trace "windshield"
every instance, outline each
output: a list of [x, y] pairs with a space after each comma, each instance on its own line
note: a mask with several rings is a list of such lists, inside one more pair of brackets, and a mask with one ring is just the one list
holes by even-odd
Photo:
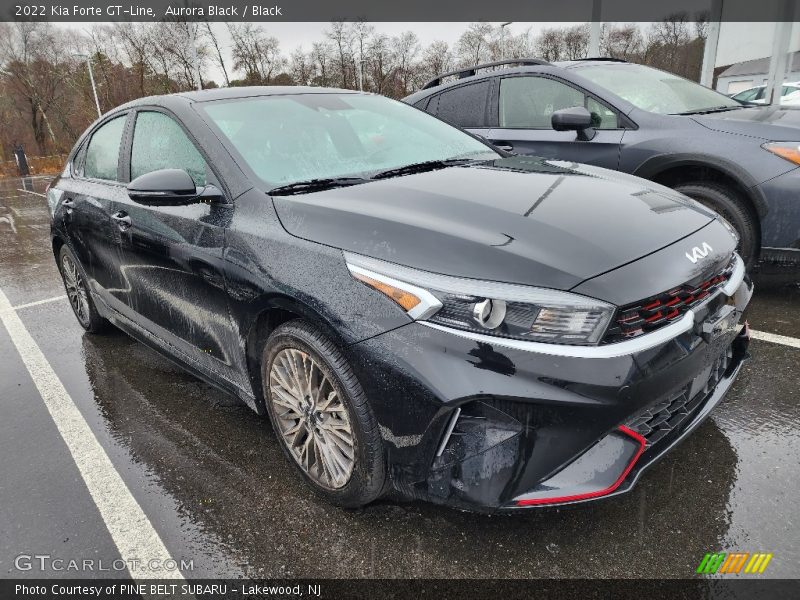
[[645, 66], [624, 63], [622, 64], [595, 64], [579, 68], [580, 75], [609, 90], [642, 110], [662, 114], [677, 114], [727, 109], [741, 108], [741, 104], [730, 98], [710, 89], [676, 75]]
[[271, 188], [316, 179], [348, 177], [366, 177], [379, 172], [422, 162], [474, 157], [490, 159], [498, 158], [498, 154], [471, 136], [419, 110], [402, 103], [374, 95], [313, 93], [279, 96], [268, 96], [204, 103], [201, 108], [255, 174]]

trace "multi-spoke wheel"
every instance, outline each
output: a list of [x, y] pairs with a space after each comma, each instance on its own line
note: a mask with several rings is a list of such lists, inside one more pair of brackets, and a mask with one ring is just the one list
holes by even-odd
[[262, 366], [262, 378], [267, 408], [285, 452], [316, 491], [342, 506], [360, 506], [377, 498], [383, 490], [385, 473], [382, 442], [374, 416], [363, 391], [345, 358], [333, 343], [311, 324], [299, 320], [287, 323], [277, 328], [266, 342]]
[[75, 257], [65, 244], [59, 252], [59, 266], [67, 296], [74, 313], [80, 324], [85, 330], [94, 333], [102, 330], [107, 326], [108, 322], [100, 316], [96, 309], [90, 292], [87, 286], [84, 274]]
[[89, 323], [89, 301], [84, 281], [75, 263], [69, 254], [64, 254], [61, 261], [61, 266], [64, 283], [68, 298], [72, 306], [74, 312], [79, 321], [84, 327], [88, 327]]
[[270, 397], [283, 440], [293, 457], [304, 471], [319, 484], [327, 488], [336, 489], [343, 487], [350, 478], [354, 465], [353, 437], [349, 416], [334, 387], [310, 355], [294, 348], [287, 348], [279, 352], [274, 359], [270, 371]]

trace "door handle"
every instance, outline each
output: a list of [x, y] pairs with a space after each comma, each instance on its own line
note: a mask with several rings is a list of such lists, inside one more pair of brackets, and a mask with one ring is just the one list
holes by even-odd
[[512, 152], [514, 148], [513, 144], [511, 142], [503, 140], [490, 140], [491, 143], [496, 147], [500, 149], [508, 152]]
[[117, 223], [117, 225], [121, 231], [125, 231], [131, 227], [132, 223], [131, 219], [129, 215], [123, 211], [120, 211], [112, 215], [112, 219]]

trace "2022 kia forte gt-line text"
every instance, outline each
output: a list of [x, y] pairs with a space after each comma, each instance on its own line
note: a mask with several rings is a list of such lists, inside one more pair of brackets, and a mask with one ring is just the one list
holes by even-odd
[[238, 88], [141, 99], [114, 110], [90, 127], [74, 148], [63, 173], [49, 188], [53, 250], [78, 322], [92, 334], [111, 323], [269, 417], [288, 460], [313, 489], [340, 506], [360, 506], [390, 492], [467, 509], [497, 511], [585, 501], [628, 491], [646, 467], [690, 433], [726, 393], [746, 356], [748, 331], [740, 322], [752, 292], [731, 226], [695, 201], [657, 184], [597, 167], [508, 155], [414, 107], [371, 94], [311, 88]]

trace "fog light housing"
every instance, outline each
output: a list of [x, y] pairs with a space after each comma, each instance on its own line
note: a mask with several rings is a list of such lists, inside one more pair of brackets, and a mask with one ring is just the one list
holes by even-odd
[[503, 323], [506, 315], [506, 303], [501, 300], [485, 299], [474, 304], [472, 315], [477, 323], [486, 329], [495, 329]]

